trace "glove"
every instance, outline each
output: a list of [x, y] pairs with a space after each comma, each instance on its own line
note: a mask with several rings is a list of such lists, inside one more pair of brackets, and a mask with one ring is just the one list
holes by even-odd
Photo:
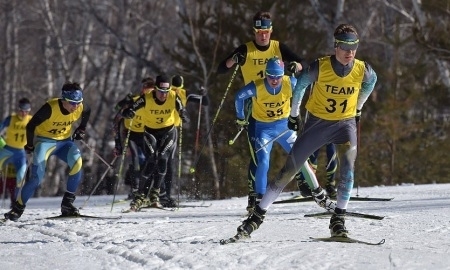
[[35, 148], [34, 145], [31, 145], [31, 146], [27, 144], [24, 146], [24, 149], [27, 154], [31, 154], [33, 153]]
[[183, 123], [189, 123], [190, 121], [190, 120], [187, 115], [187, 113], [185, 109], [181, 109], [179, 112], [179, 115]]
[[205, 96], [207, 93], [206, 89], [205, 89], [202, 85], [198, 91], [200, 95]]
[[298, 66], [297, 62], [293, 61], [289, 63], [287, 67], [287, 70], [293, 74], [294, 74], [300, 71], [298, 68]]
[[241, 66], [245, 63], [245, 58], [243, 54], [241, 53], [236, 53], [232, 56], [232, 60], [236, 63]]
[[355, 118], [356, 124], [358, 124], [360, 120], [361, 116], [361, 110], [358, 110], [357, 108]]
[[130, 108], [125, 109], [122, 113], [122, 116], [125, 118], [131, 119], [134, 118], [135, 114], [135, 111]]
[[83, 128], [78, 127], [75, 131], [73, 135], [72, 136], [73, 140], [83, 140], [85, 136], [85, 129]]
[[295, 117], [289, 116], [288, 119], [288, 127], [290, 130], [297, 131], [300, 129], [301, 123], [301, 118], [299, 116]]
[[246, 129], [249, 123], [244, 119], [239, 119], [238, 117], [235, 122], [238, 127], [238, 129]]

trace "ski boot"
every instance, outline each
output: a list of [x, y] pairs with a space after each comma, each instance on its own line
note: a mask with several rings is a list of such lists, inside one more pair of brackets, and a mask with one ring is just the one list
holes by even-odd
[[80, 215], [79, 211], [73, 204], [74, 201], [76, 197], [73, 193], [67, 192], [65, 192], [61, 204], [61, 210], [62, 216], [76, 216]]
[[15, 201], [12, 205], [11, 210], [8, 212], [4, 214], [5, 219], [11, 220], [12, 221], [16, 221], [20, 218], [24, 211], [25, 207], [25, 205], [21, 205], [20, 203], [16, 202]]
[[160, 204], [159, 197], [160, 189], [152, 188], [151, 187], [149, 196], [150, 201], [148, 206], [150, 207], [154, 207], [159, 208], [164, 207]]
[[172, 207], [177, 207], [177, 204], [175, 200], [171, 198], [166, 194], [166, 195], [161, 196], [159, 197], [160, 203], [163, 207], [169, 207], [174, 208]]
[[321, 187], [319, 187], [311, 192], [315, 202], [321, 207], [327, 210], [328, 211], [334, 210], [336, 208], [336, 204], [329, 198], [325, 192]]
[[345, 209], [335, 208], [334, 213], [331, 218], [329, 227], [330, 231], [332, 237], [347, 237], [348, 232], [345, 227], [345, 215], [346, 211]]
[[145, 199], [145, 195], [141, 193], [137, 192], [136, 191], [133, 195], [134, 199], [132, 200], [130, 204], [130, 208], [131, 210], [136, 212], [140, 211], [144, 204]]
[[337, 193], [335, 185], [332, 183], [327, 183], [325, 187], [326, 192], [330, 198], [335, 199], [336, 199], [337, 195]]
[[311, 197], [312, 195], [311, 189], [310, 188], [306, 181], [302, 180], [300, 180], [297, 182], [301, 197]]
[[240, 225], [237, 229], [238, 234], [240, 234], [245, 237], [249, 237], [252, 232], [259, 228], [260, 225], [262, 224], [265, 217], [266, 210], [261, 209], [257, 204], [252, 213], [247, 219], [243, 221], [242, 225]]
[[260, 202], [262, 198], [262, 195], [258, 195], [257, 193], [250, 193], [248, 197], [248, 205], [246, 209], [248, 213], [248, 216], [250, 216], [253, 212], [256, 206], [259, 205]]

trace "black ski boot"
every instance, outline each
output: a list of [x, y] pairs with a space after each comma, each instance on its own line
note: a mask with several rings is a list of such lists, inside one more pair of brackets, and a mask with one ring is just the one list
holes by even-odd
[[260, 225], [262, 224], [265, 217], [266, 210], [261, 209], [259, 205], [256, 205], [255, 209], [254, 210], [250, 216], [245, 220], [243, 222], [237, 229], [238, 233], [241, 234], [246, 237], [249, 237], [252, 232], [259, 228]]
[[177, 207], [177, 204], [175, 200], [171, 198], [166, 194], [166, 195], [159, 196], [159, 200], [161, 205], [164, 207], [169, 207], [174, 208], [172, 207]]
[[335, 208], [334, 213], [331, 218], [329, 227], [330, 231], [332, 237], [347, 237], [347, 235], [348, 231], [346, 230], [345, 223], [345, 215], [346, 211], [345, 209]]
[[312, 192], [309, 186], [306, 181], [303, 180], [302, 182], [301, 180], [297, 182], [301, 197], [310, 197], [312, 196]]
[[327, 183], [325, 187], [326, 192], [330, 198], [335, 199], [336, 199], [337, 195], [337, 193], [336, 188], [334, 183]]
[[13, 203], [10, 211], [4, 214], [5, 219], [11, 220], [12, 221], [16, 221], [20, 218], [24, 211], [25, 207], [25, 205], [22, 205], [16, 201], [16, 202]]
[[62, 216], [76, 216], [80, 215], [79, 211], [73, 204], [74, 201], [76, 197], [73, 193], [67, 192], [65, 192], [65, 193], [62, 200], [61, 206], [61, 210]]

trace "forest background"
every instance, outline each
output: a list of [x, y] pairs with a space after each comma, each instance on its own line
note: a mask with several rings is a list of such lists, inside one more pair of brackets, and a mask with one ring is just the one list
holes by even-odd
[[[371, 1], [351, 0], [318, 1], [278, 0], [219, 1], [215, 0], [108, 0], [7, 0], [0, 3], [0, 36], [0, 86], [1, 90], [0, 113], [3, 118], [15, 111], [19, 98], [26, 97], [32, 101], [32, 113], [40, 108], [48, 98], [60, 96], [60, 89], [66, 80], [79, 81], [83, 87], [85, 102], [93, 109], [87, 130], [89, 146], [108, 162], [112, 160], [113, 140], [111, 130], [115, 104], [128, 93], [138, 91], [140, 80], [147, 75], [154, 76], [162, 73], [183, 75], [188, 93], [197, 93], [202, 86], [206, 89], [210, 104], [199, 112], [198, 105], [187, 105], [191, 122], [182, 128], [181, 177], [175, 180], [175, 189], [183, 195], [212, 199], [246, 195], [247, 191], [246, 182], [249, 157], [247, 138], [244, 132], [231, 147], [227, 142], [236, 135], [234, 105], [234, 93], [244, 84], [239, 73], [233, 81], [219, 114], [216, 113], [231, 79], [232, 71], [221, 76], [216, 73], [218, 64], [237, 46], [253, 39], [252, 17], [259, 10], [271, 12], [274, 28], [272, 39], [281, 41], [309, 62], [320, 56], [334, 53], [332, 34], [338, 23], [350, 23], [357, 28], [361, 40], [356, 58], [369, 62], [378, 74], [378, 84], [362, 111], [359, 149], [355, 174], [355, 186], [392, 185], [404, 183], [448, 183], [450, 171], [448, 160], [450, 145], [448, 138], [450, 122], [450, 0], [375, 0]], [[84, 161], [84, 176], [78, 194], [89, 194], [108, 167], [88, 148], [81, 144]], [[37, 195], [52, 196], [61, 194], [65, 190], [66, 165], [51, 157], [44, 183]], [[284, 162], [285, 153], [277, 146], [273, 151], [269, 180], [273, 178]], [[97, 194], [111, 194], [115, 177], [112, 170], [97, 190]], [[198, 151], [203, 147], [195, 174], [190, 174], [189, 170], [195, 161], [195, 145]], [[325, 155], [322, 150], [318, 173], [320, 181], [324, 181]], [[119, 193], [127, 192], [120, 177]], [[197, 129], [201, 135], [197, 145], [196, 140]], [[296, 190], [292, 182], [287, 189]], [[198, 130], [197, 122], [199, 115], [201, 123]], [[207, 133], [214, 121], [213, 130]]]

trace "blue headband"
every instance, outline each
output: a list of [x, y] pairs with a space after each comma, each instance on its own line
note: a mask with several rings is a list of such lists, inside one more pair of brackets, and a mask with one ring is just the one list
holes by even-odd
[[83, 101], [83, 99], [82, 90], [68, 90], [66, 91], [62, 91], [62, 98], [68, 101], [73, 102], [79, 103]]
[[359, 41], [357, 35], [353, 33], [342, 33], [335, 36], [335, 39], [341, 41], [349, 42], [354, 41], [352, 42]]
[[269, 19], [261, 19], [259, 20], [255, 20], [254, 23], [254, 28], [257, 29], [271, 29], [272, 27], [272, 21]]

